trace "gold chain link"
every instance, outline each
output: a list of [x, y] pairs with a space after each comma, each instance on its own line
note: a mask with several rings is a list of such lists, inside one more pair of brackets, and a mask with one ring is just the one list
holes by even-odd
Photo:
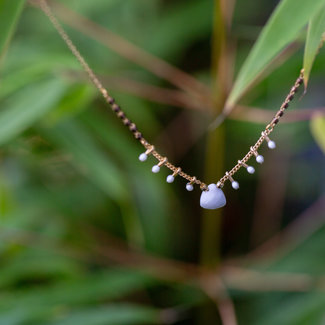
[[[255, 144], [247, 154], [242, 158], [241, 162], [246, 163], [254, 154], [254, 152], [257, 152], [259, 148], [270, 133], [273, 132], [274, 128], [278, 123], [280, 119], [284, 114], [284, 111], [289, 107], [289, 103], [293, 100], [294, 96], [297, 91], [299, 87], [303, 82], [304, 70], [302, 69], [299, 76], [295, 82], [294, 86], [291, 89], [289, 93], [286, 97], [280, 108], [277, 112], [274, 117], [271, 121], [266, 127], [262, 134]], [[229, 175], [231, 177], [242, 167], [242, 163], [238, 163], [228, 172], [226, 172], [224, 176], [219, 180], [218, 185], [219, 187], [223, 187], [225, 181], [229, 179]]]
[[[172, 171], [174, 176], [178, 175], [184, 178], [191, 184], [195, 184], [199, 185], [201, 190], [208, 190], [207, 184], [196, 178], [182, 171], [180, 167], [177, 167], [168, 161], [168, 159], [160, 154], [155, 150], [153, 145], [148, 142], [137, 129], [136, 125], [131, 120], [127, 118], [125, 113], [121, 110], [120, 106], [116, 104], [114, 98], [109, 95], [107, 91], [83, 57], [54, 15], [46, 0], [32, 1], [32, 3], [39, 5], [40, 9], [44, 12], [51, 22], [72, 53], [77, 59], [97, 89], [99, 90], [106, 101], [111, 107], [116, 114], [129, 129], [149, 153], [159, 161], [159, 164], [165, 166]], [[299, 87], [303, 81], [303, 70], [301, 70], [300, 74], [280, 108], [270, 123], [266, 127], [262, 134], [250, 151], [234, 167], [221, 178], [217, 184], [218, 187], [223, 187], [225, 182], [229, 179], [254, 155], [267, 137], [272, 131], [283, 115], [286, 108], [288, 107]]]

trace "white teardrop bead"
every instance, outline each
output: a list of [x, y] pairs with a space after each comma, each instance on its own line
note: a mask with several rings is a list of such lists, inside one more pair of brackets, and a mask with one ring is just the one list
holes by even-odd
[[247, 167], [247, 172], [250, 174], [254, 174], [255, 170], [254, 167], [250, 166]]
[[166, 179], [167, 183], [173, 183], [175, 178], [174, 177], [173, 175], [168, 175]]
[[268, 143], [268, 147], [271, 149], [275, 149], [276, 147], [276, 143], [274, 141], [270, 140]]
[[139, 160], [142, 162], [146, 161], [148, 157], [145, 153], [143, 153], [139, 155]]
[[262, 155], [258, 155], [256, 158], [256, 161], [260, 164], [262, 164], [264, 161], [264, 157]]
[[233, 188], [234, 189], [236, 190], [239, 189], [239, 183], [236, 181], [234, 181], [231, 183]]
[[154, 173], [158, 173], [160, 171], [160, 167], [158, 165], [154, 165], [152, 168], [152, 172]]
[[194, 188], [192, 184], [188, 183], [186, 185], [186, 190], [189, 191], [193, 191]]
[[215, 185], [217, 184], [210, 184], [208, 187], [209, 191], [202, 191], [202, 192], [200, 200], [200, 205], [202, 208], [209, 209], [216, 209], [222, 207], [226, 205], [226, 199], [224, 194], [222, 190]]

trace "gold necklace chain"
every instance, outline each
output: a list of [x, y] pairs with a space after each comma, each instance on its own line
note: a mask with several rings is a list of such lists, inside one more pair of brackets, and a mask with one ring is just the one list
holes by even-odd
[[[123, 124], [127, 126], [137, 140], [142, 144], [145, 149], [145, 158], [149, 155], [151, 155], [157, 159], [158, 163], [155, 167], [159, 167], [157, 170], [163, 165], [173, 172], [172, 179], [178, 175], [182, 177], [188, 181], [189, 190], [193, 189], [193, 184], [199, 185], [201, 190], [207, 191], [208, 187], [206, 183], [184, 172], [181, 168], [176, 166], [169, 162], [167, 158], [159, 153], [152, 144], [149, 143], [138, 130], [136, 124], [131, 121], [116, 102], [114, 98], [109, 95], [108, 92], [83, 57], [61, 25], [53, 13], [46, 0], [38, 0], [37, 4], [50, 20], [52, 24], [73, 54], [79, 62], [95, 86], [101, 93], [105, 100], [111, 107], [111, 108], [121, 120]], [[299, 76], [274, 117], [261, 134], [260, 138], [257, 141], [250, 149], [246, 155], [228, 172], [217, 182], [217, 187], [222, 188], [227, 180], [231, 181], [234, 189], [240, 188], [238, 184], [232, 177], [241, 167], [247, 168], [248, 172], [254, 172], [254, 169], [246, 164], [249, 159], [253, 156], [256, 156], [258, 162], [263, 162], [263, 157], [258, 154], [258, 150], [264, 141], [266, 141], [271, 149], [275, 148], [274, 142], [268, 137], [278, 123], [284, 112], [288, 107], [299, 87], [303, 82], [304, 74], [304, 70], [302, 69]]]

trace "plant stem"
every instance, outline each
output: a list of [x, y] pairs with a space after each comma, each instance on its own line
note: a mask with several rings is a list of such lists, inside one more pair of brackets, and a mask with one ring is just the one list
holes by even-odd
[[[201, 250], [200, 254], [201, 264], [208, 267], [214, 267], [218, 265], [220, 261], [220, 244], [221, 222], [222, 212], [221, 208], [216, 210], [204, 210], [202, 216], [201, 241]], [[205, 167], [206, 173], [206, 178], [214, 181], [216, 179], [222, 174], [224, 163], [224, 139], [225, 127], [222, 125], [209, 134], [207, 138], [206, 161]]]
[[[230, 68], [230, 55], [229, 46], [227, 43], [227, 30], [230, 24], [233, 6], [229, 5], [233, 1], [221, 0], [215, 0], [214, 20], [213, 25], [212, 50], [212, 75], [214, 94], [216, 94], [214, 111], [215, 115], [220, 114], [226, 100], [230, 84], [230, 80], [232, 72]], [[208, 267], [216, 267], [220, 261], [220, 240], [222, 209], [217, 210], [204, 210], [202, 217], [201, 240], [201, 248], [200, 257], [202, 265]], [[214, 182], [222, 175], [224, 168], [225, 142], [225, 125], [223, 124], [209, 133], [207, 137], [205, 173], [206, 178]]]

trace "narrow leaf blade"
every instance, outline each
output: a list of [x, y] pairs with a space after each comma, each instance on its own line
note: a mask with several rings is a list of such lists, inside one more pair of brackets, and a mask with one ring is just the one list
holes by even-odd
[[307, 87], [308, 82], [313, 63], [318, 52], [320, 43], [322, 38], [325, 31], [325, 7], [323, 7], [310, 21], [309, 23], [307, 37], [305, 46], [304, 59], [304, 79], [305, 87]]
[[82, 325], [86, 325], [90, 324], [95, 325], [116, 325], [147, 324], [151, 324], [159, 322], [159, 312], [153, 308], [141, 306], [133, 305], [119, 304], [114, 305], [110, 305], [105, 307], [96, 307], [74, 311], [63, 318], [59, 320], [48, 323], [48, 325], [72, 325], [77, 324]]
[[311, 126], [310, 124], [312, 135], [313, 133], [314, 138], [324, 153], [325, 153], [325, 116], [324, 116], [321, 114], [315, 114], [315, 115], [311, 120]]
[[1, 29], [0, 38], [0, 56], [2, 56], [3, 51], [6, 49], [11, 38], [18, 20], [22, 10], [25, 0], [0, 0], [0, 31]]
[[105, 153], [101, 147], [97, 144], [91, 135], [77, 120], [73, 121], [65, 121], [54, 127], [56, 128], [39, 130], [54, 143], [74, 156], [72, 163], [108, 195], [119, 202], [123, 202], [128, 196], [126, 179], [114, 160], [114, 159]]
[[32, 125], [39, 119], [52, 109], [60, 99], [65, 89], [64, 83], [60, 80], [51, 80], [47, 81], [44, 81], [23, 89], [12, 98], [8, 102], [0, 112], [0, 145], [2, 145], [15, 137]]
[[236, 81], [226, 103], [225, 111], [229, 112], [248, 88], [251, 86], [254, 81], [263, 71], [274, 58], [288, 45], [297, 37], [299, 32], [306, 24], [324, 4], [324, 0], [315, 0], [311, 2], [303, 0], [282, 0], [273, 13], [260, 35], [243, 65], [239, 73]]

